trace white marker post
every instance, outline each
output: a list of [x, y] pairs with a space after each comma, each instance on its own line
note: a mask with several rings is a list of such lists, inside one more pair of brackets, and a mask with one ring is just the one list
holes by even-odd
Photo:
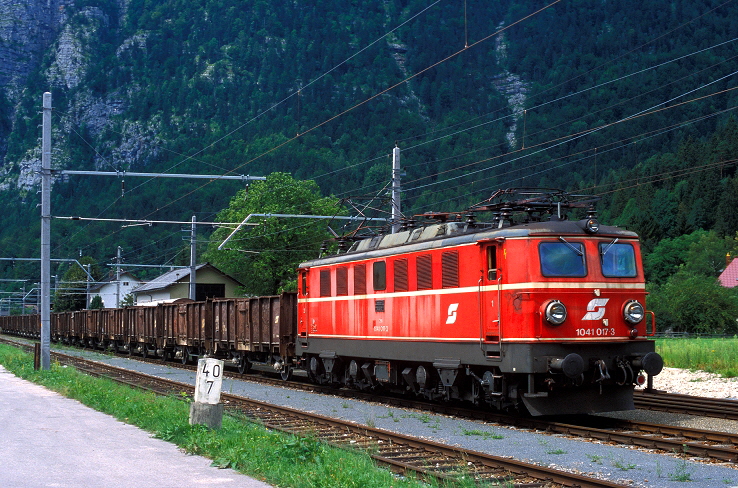
[[224, 406], [220, 401], [224, 361], [212, 358], [198, 359], [198, 368], [196, 378], [194, 401], [191, 405], [189, 421], [190, 425], [201, 424], [213, 429], [217, 429], [221, 428]]

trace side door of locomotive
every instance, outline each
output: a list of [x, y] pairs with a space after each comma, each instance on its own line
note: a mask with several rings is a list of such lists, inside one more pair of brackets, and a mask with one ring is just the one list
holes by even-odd
[[[484, 343], [500, 343], [501, 335], [500, 330], [501, 320], [500, 307], [502, 295], [502, 272], [501, 263], [503, 259], [500, 242], [482, 242], [481, 253], [483, 262], [481, 268], [482, 272], [479, 280], [480, 326], [480, 340]], [[487, 351], [488, 356], [496, 351], [499, 356], [499, 348], [492, 348]]]
[[308, 269], [303, 268], [303, 269], [298, 270], [298, 332], [299, 340], [303, 347], [307, 347], [308, 343], [309, 329], [309, 304], [307, 300], [309, 297], [308, 274]]

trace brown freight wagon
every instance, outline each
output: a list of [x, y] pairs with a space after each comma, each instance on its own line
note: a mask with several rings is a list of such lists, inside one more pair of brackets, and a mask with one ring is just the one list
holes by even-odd
[[116, 352], [123, 350], [127, 351], [129, 343], [128, 316], [124, 308], [117, 308], [113, 309], [107, 309], [104, 320], [104, 328], [103, 339], [106, 348]]
[[40, 315], [17, 315], [15, 316], [6, 316], [0, 317], [0, 328], [3, 333], [26, 337], [36, 338], [40, 337]]
[[21, 331], [21, 335], [25, 337], [36, 338], [40, 338], [40, 315], [21, 315], [21, 323], [20, 327]]
[[107, 314], [106, 310], [93, 309], [82, 311], [85, 315], [86, 326], [85, 333], [85, 344], [89, 347], [95, 349], [101, 347], [103, 341], [104, 329], [104, 318]]
[[85, 347], [87, 333], [86, 332], [87, 327], [86, 320], [86, 315], [85, 311], [78, 311], [74, 312], [70, 312], [70, 317], [69, 340], [71, 344]]
[[184, 364], [198, 356], [204, 354], [203, 333], [202, 329], [206, 318], [207, 302], [196, 302], [186, 299], [181, 299], [174, 303], [160, 306], [161, 308], [163, 343], [168, 355]]
[[133, 307], [126, 309], [130, 326], [130, 343], [129, 350], [130, 354], [141, 354], [144, 358], [148, 357], [150, 352], [156, 349], [155, 322], [155, 317], [156, 307]]
[[[297, 294], [292, 292], [274, 296], [220, 299], [199, 302], [183, 299], [173, 303], [115, 309], [87, 310], [51, 314], [52, 340], [85, 347], [101, 347], [119, 351], [123, 350], [146, 357], [155, 355], [162, 359], [178, 359], [184, 363], [203, 355], [222, 358], [242, 372], [248, 371], [255, 364], [280, 373], [284, 379], [289, 378], [295, 365], [295, 342], [297, 331]], [[7, 332], [22, 335], [39, 336], [39, 315], [3, 318], [0, 323]]]
[[240, 372], [246, 372], [255, 364], [265, 365], [280, 373], [285, 379], [289, 378], [294, 367], [295, 350], [297, 298], [296, 293], [290, 292], [275, 296], [213, 300], [212, 305], [212, 324], [206, 329], [213, 334], [206, 337], [207, 350], [209, 354], [231, 360]]

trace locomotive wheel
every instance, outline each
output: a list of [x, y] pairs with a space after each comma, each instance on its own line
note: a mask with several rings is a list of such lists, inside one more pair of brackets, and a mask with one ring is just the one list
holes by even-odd
[[250, 372], [252, 368], [252, 363], [243, 355], [240, 359], [238, 365], [238, 370], [240, 374], [244, 374]]
[[293, 369], [291, 366], [287, 365], [286, 364], [280, 373], [281, 380], [288, 381], [292, 378]]
[[307, 374], [310, 382], [318, 384], [324, 384], [320, 381], [322, 374], [322, 364], [317, 356], [311, 356], [308, 360]]

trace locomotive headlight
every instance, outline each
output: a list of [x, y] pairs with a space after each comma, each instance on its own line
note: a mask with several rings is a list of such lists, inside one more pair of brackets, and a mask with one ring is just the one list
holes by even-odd
[[545, 305], [544, 312], [545, 317], [548, 322], [553, 325], [560, 325], [566, 320], [567, 316], [567, 311], [565, 305], [561, 302], [557, 300], [551, 300]]
[[631, 324], [637, 324], [641, 322], [644, 318], [645, 312], [643, 305], [636, 300], [631, 300], [626, 302], [623, 309], [623, 316], [625, 321]]

